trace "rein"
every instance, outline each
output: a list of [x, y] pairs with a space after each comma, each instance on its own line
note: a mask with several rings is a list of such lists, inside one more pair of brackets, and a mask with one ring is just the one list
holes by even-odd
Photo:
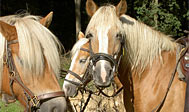
[[26, 97], [27, 98], [26, 103], [27, 110], [24, 111], [37, 111], [37, 109], [39, 109], [42, 102], [43, 101], [45, 101], [53, 98], [60, 97], [64, 97], [65, 95], [63, 91], [62, 91], [47, 93], [39, 95], [38, 96], [33, 93], [30, 89], [26, 87], [21, 79], [21, 78], [15, 65], [15, 64], [10, 47], [9, 46], [9, 45], [18, 43], [18, 40], [12, 40], [14, 41], [7, 42], [5, 58], [4, 59], [4, 65], [6, 64], [7, 67], [9, 72], [9, 80], [10, 90], [12, 95], [16, 100], [16, 97], [13, 90], [13, 84], [14, 82], [18, 84], [23, 90]]
[[[158, 106], [157, 106], [151, 111], [154, 112], [159, 112], [163, 106], [163, 105], [165, 101], [169, 91], [173, 81], [176, 73], [177, 72], [177, 68], [179, 64], [179, 63], [184, 56], [187, 52], [187, 51], [189, 48], [189, 44], [185, 47], [186, 48], [181, 51], [179, 59], [178, 59], [173, 73], [172, 74], [171, 79], [170, 79], [166, 93], [164, 97]], [[185, 100], [185, 107], [184, 112], [188, 112], [189, 110], [189, 106], [188, 108], [189, 105], [186, 105], [187, 103], [187, 99], [189, 104], [189, 98], [187, 98], [187, 89], [186, 91], [186, 100], [185, 98], [186, 102]], [[187, 88], [189, 85], [189, 78], [188, 76], [185, 82], [187, 82]], [[187, 107], [188, 110], [186, 110]]]

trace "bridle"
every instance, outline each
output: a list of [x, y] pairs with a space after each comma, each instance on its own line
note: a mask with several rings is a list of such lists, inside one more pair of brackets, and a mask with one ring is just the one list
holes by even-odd
[[[120, 44], [121, 44], [118, 50], [118, 52], [117, 52], [113, 55], [112, 55], [105, 53], [94, 53], [93, 48], [92, 50], [91, 38], [89, 38], [89, 42], [90, 54], [90, 62], [93, 67], [95, 67], [97, 62], [101, 60], [105, 60], [109, 62], [110, 62], [111, 65], [113, 69], [111, 72], [111, 75], [109, 75], [113, 77], [109, 77], [112, 79], [114, 76], [116, 72], [116, 74], [118, 73], [118, 69], [121, 59], [124, 54], [124, 49], [126, 48], [125, 45], [125, 37], [123, 34], [120, 40]], [[93, 70], [92, 75], [94, 75], [94, 71]]]
[[[89, 63], [83, 76], [81, 77], [79, 77], [81, 76], [76, 73], [70, 70], [67, 71], [67, 73], [69, 73], [79, 80], [80, 82], [80, 83], [75, 81], [67, 80], [69, 79], [65, 79], [63, 80], [71, 83], [77, 86], [79, 91], [79, 89], [84, 89], [88, 81], [91, 80], [91, 74], [90, 76], [92, 68], [90, 67], [92, 67], [90, 63]], [[80, 50], [90, 53], [90, 51], [89, 50], [84, 48], [80, 48]]]
[[29, 88], [24, 85], [23, 81], [22, 81], [18, 71], [15, 65], [15, 63], [12, 55], [11, 48], [10, 49], [9, 45], [18, 43], [18, 40], [15, 40], [7, 42], [6, 47], [6, 52], [4, 56], [4, 67], [5, 65], [8, 69], [9, 75], [9, 80], [10, 90], [12, 95], [16, 100], [16, 97], [13, 90], [13, 85], [14, 81], [16, 83], [22, 88], [27, 99], [26, 100], [23, 98], [25, 100], [26, 104], [26, 110], [24, 111], [32, 111], [30, 112], [37, 111], [40, 107], [40, 105], [44, 102], [49, 100], [53, 98], [60, 97], [64, 97], [65, 95], [63, 91], [59, 91], [55, 92], [47, 93], [39, 95], [38, 96], [33, 93]]
[[[70, 70], [67, 71], [67, 73], [69, 73], [79, 80], [80, 82], [80, 83], [66, 79], [63, 79], [66, 81], [77, 86], [77, 92], [75, 96], [76, 96], [79, 90], [83, 90], [89, 92], [89, 93], [88, 97], [83, 107], [82, 106], [83, 100], [81, 100], [80, 112], [84, 112], [84, 111], [90, 100], [92, 94], [94, 94], [94, 92], [85, 88], [88, 82], [92, 80], [93, 68], [93, 66], [96, 66], [96, 63], [100, 60], [105, 60], [111, 63], [111, 66], [113, 66], [113, 70], [111, 74], [112, 78], [114, 77], [115, 72], [117, 72], [119, 64], [120, 64], [121, 59], [124, 54], [125, 44], [125, 37], [122, 37], [121, 41], [119, 42], [121, 43], [120, 47], [118, 51], [115, 55], [116, 56], [120, 55], [119, 56], [119, 58], [117, 59], [114, 58], [114, 56], [108, 54], [102, 53], [94, 53], [92, 49], [91, 40], [90, 38], [89, 41], [89, 49], [81, 48], [79, 49], [81, 50], [89, 53], [90, 55], [89, 63], [85, 72], [83, 76], [84, 77], [81, 77], [76, 73]], [[118, 90], [111, 95], [106, 95], [108, 94], [104, 93], [102, 89], [97, 86], [96, 86], [99, 91], [98, 95], [102, 94], [103, 95], [106, 97], [114, 97], [118, 95], [123, 89], [123, 87], [119, 88], [119, 90]]]
[[[91, 40], [89, 37], [89, 49], [81, 48], [79, 49], [81, 50], [89, 53], [90, 55], [89, 63], [85, 72], [83, 76], [84, 77], [81, 77], [76, 73], [70, 70], [66, 71], [69, 73], [79, 80], [80, 82], [80, 83], [66, 79], [64, 79], [64, 80], [73, 84], [77, 86], [79, 88], [76, 90], [85, 89], [85, 87], [89, 80], [91, 80], [94, 70], [93, 72], [93, 66], [95, 66], [98, 61], [101, 60], [105, 60], [111, 63], [112, 67], [113, 67], [113, 71], [111, 73], [112, 79], [114, 76], [115, 72], [117, 72], [118, 67], [122, 57], [125, 54], [123, 54], [125, 47], [125, 36], [123, 36], [120, 41], [121, 44], [119, 49], [117, 53], [113, 56], [105, 53], [94, 53], [92, 49]], [[105, 96], [109, 97], [113, 97], [115, 96], [124, 88], [120, 88], [119, 92], [116, 92], [116, 95], [115, 94], [111, 96], [107, 95], [99, 88], [98, 88], [101, 93]], [[119, 58], [118, 59], [116, 58], [115, 60], [114, 56], [118, 56], [119, 54]]]

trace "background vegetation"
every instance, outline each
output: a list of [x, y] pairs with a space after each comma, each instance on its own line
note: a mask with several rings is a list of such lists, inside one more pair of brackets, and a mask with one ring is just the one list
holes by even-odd
[[[126, 15], [127, 14], [134, 18], [135, 18], [139, 21], [141, 21], [157, 30], [158, 30], [168, 35], [170, 35], [176, 39], [186, 34], [183, 33], [184, 30], [189, 30], [189, 0], [127, 0], [128, 7]], [[62, 43], [67, 51], [71, 49], [73, 45], [76, 41], [76, 33], [75, 23], [76, 19], [75, 8], [74, 0], [0, 0], [0, 16], [3, 16], [22, 12], [27, 11], [34, 15], [39, 15], [44, 16], [53, 10], [54, 14], [53, 19], [50, 29], [59, 39]], [[84, 33], [90, 18], [86, 15], [85, 6], [86, 0], [80, 0], [81, 25], [81, 29]], [[17, 102], [13, 104], [6, 105], [0, 101], [0, 112], [16, 112], [23, 111], [23, 109], [19, 108], [19, 103]], [[110, 3], [116, 5], [119, 3], [119, 0], [94, 0], [98, 6], [104, 5], [106, 3]], [[66, 71], [69, 66], [69, 61], [67, 57], [62, 57], [63, 62], [62, 66]], [[60, 80], [60, 85], [62, 85], [63, 80]]]
[[[162, 32], [166, 33], [165, 34], [173, 36], [175, 39], [179, 37], [184, 35], [183, 31], [189, 29], [189, 1], [187, 0], [127, 0], [128, 8], [126, 15], [127, 14]], [[71, 49], [73, 45], [76, 41], [75, 36], [76, 29], [75, 28], [75, 19], [76, 21], [75, 7], [74, 0], [0, 0], [0, 15], [3, 16], [18, 13], [23, 12], [23, 10], [30, 12], [31, 14], [44, 16], [50, 12], [51, 11], [55, 12], [54, 13], [53, 21], [50, 27], [51, 31], [59, 38], [65, 47], [67, 51]], [[90, 18], [87, 15], [85, 10], [85, 6], [86, 0], [82, 0], [80, 1], [81, 23], [81, 29], [84, 33], [86, 28], [86, 27]], [[120, 0], [94, 0], [97, 4], [99, 6], [103, 5], [107, 3], [108, 3], [116, 5], [118, 4]]]

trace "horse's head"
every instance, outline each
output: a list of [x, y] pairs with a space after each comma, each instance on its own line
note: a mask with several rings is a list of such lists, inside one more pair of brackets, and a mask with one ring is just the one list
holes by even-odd
[[122, 24], [119, 18], [120, 16], [126, 12], [126, 9], [127, 5], [125, 0], [121, 0], [117, 6], [116, 7], [112, 5], [103, 6], [99, 8], [98, 7], [93, 1], [94, 0], [87, 0], [86, 5], [86, 9], [89, 16], [91, 16], [91, 19], [87, 27], [86, 32], [86, 38], [89, 38], [90, 42], [90, 50], [93, 52], [91, 56], [91, 59], [93, 63], [93, 78], [96, 85], [101, 87], [105, 87], [110, 85], [112, 78], [113, 80], [113, 75], [115, 71], [117, 64], [118, 56], [121, 50], [122, 44], [124, 42], [124, 38], [125, 34]]
[[[77, 90], [78, 86], [82, 86], [84, 82], [85, 83], [87, 83], [83, 80], [85, 80], [83, 77], [86, 71], [87, 67], [89, 63], [89, 57], [90, 55], [88, 51], [87, 53], [87, 49], [89, 49], [89, 46], [88, 39], [84, 38], [84, 34], [80, 32], [78, 36], [78, 41], [74, 46], [72, 49], [72, 59], [70, 67], [67, 75], [66, 76], [63, 86], [63, 89], [67, 97], [68, 96], [74, 96], [77, 92]], [[84, 49], [86, 50], [81, 50]]]
[[63, 98], [63, 92], [62, 92], [57, 79], [59, 64], [58, 41], [54, 35], [46, 28], [44, 26], [48, 27], [52, 18], [52, 13], [44, 18], [40, 18], [36, 16], [32, 16], [30, 15], [22, 17], [23, 16], [7, 16], [7, 20], [6, 17], [0, 18], [0, 62], [0, 81], [2, 89], [1, 88], [2, 93], [5, 93], [15, 97], [15, 98], [19, 100], [21, 104], [25, 106], [28, 111], [51, 112], [57, 111], [58, 112], [66, 111], [66, 101], [64, 96]]

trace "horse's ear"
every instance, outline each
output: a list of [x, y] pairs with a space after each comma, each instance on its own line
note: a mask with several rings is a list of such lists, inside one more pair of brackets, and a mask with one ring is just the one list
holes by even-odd
[[84, 38], [84, 33], [80, 31], [78, 35], [78, 39], [80, 40], [80, 39]]
[[94, 13], [95, 13], [98, 8], [98, 7], [93, 0], [87, 0], [86, 4], [86, 8], [87, 14], [91, 17], [92, 17]]
[[126, 13], [127, 9], [127, 4], [126, 0], [120, 0], [119, 4], [116, 6], [116, 12], [118, 16], [122, 16], [121, 15]]
[[2, 21], [0, 21], [0, 33], [4, 36], [6, 40], [11, 41], [12, 40], [16, 40], [17, 38], [17, 34], [16, 27], [8, 24]]
[[52, 21], [53, 16], [53, 12], [51, 11], [48, 15], [41, 19], [40, 22], [41, 24], [48, 28], [50, 25]]

